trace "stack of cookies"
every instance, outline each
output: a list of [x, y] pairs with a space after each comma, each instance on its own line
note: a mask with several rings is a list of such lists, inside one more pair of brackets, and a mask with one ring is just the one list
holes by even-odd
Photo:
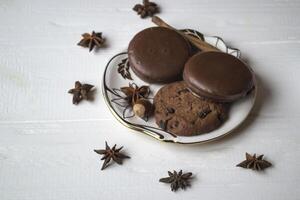
[[166, 131], [177, 135], [186, 136], [191, 136], [210, 132], [221, 126], [221, 125], [228, 117], [229, 108], [231, 103], [245, 96], [254, 86], [254, 76], [252, 70], [244, 63], [235, 57], [225, 53], [213, 51], [209, 52], [200, 51], [194, 52], [192, 46], [181, 34], [173, 30], [162, 27], [152, 27], [144, 30], [135, 35], [131, 41], [128, 48], [128, 58], [132, 71], [141, 79], [146, 82], [156, 84], [165, 84], [155, 95], [153, 103], [155, 108], [154, 113], [155, 120], [158, 126]]

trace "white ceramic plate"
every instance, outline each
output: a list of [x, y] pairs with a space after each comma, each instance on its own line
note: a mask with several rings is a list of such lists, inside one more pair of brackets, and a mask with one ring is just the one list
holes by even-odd
[[[131, 70], [127, 58], [127, 53], [119, 53], [111, 58], [105, 69], [103, 80], [102, 89], [105, 101], [110, 110], [117, 120], [127, 127], [141, 132], [162, 141], [185, 144], [202, 143], [218, 139], [230, 133], [242, 123], [246, 119], [254, 105], [256, 96], [257, 87], [249, 94], [245, 97], [233, 103], [229, 112], [229, 118], [217, 129], [209, 133], [193, 136], [176, 136], [161, 129], [157, 126], [153, 117], [145, 121], [143, 119], [133, 116], [132, 108], [128, 107], [126, 108], [126, 102], [119, 98], [125, 96], [118, 90], [121, 87], [127, 86], [131, 83], [134, 83], [139, 86], [145, 85], [149, 85], [151, 90], [150, 98], [153, 98], [154, 94], [164, 85], [153, 84], [149, 84], [139, 79]], [[236, 49], [227, 46], [221, 38], [214, 36], [205, 36], [194, 30], [186, 29], [181, 32], [192, 35], [200, 40], [204, 40], [222, 51], [230, 54], [240, 59], [240, 51]], [[123, 75], [118, 71], [124, 71]], [[130, 76], [132, 80], [128, 79]]]

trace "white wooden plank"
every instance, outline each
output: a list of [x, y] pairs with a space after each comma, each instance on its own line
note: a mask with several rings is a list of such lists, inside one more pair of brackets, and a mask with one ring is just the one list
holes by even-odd
[[[246, 123], [231, 136], [219, 141], [203, 145], [187, 146], [161, 143], [141, 134], [127, 129], [114, 120], [106, 107], [101, 94], [101, 83], [103, 70], [110, 57], [117, 53], [125, 50], [129, 41], [135, 33], [142, 29], [153, 25], [149, 19], [141, 20], [131, 9], [137, 0], [67, 0], [63, 1], [53, 0], [0, 0], [0, 174], [0, 200], [105, 199], [244, 199], [279, 199], [299, 199], [300, 191], [297, 186], [300, 184], [299, 163], [300, 147], [299, 123], [300, 115], [299, 93], [300, 33], [300, 0], [274, 0], [258, 1], [218, 0], [156, 1], [162, 8], [161, 17], [178, 28], [195, 28], [206, 34], [222, 36], [232, 46], [241, 49], [244, 59], [252, 66], [259, 78], [260, 87], [258, 104]], [[101, 162], [92, 149], [103, 147], [106, 140], [110, 143], [123, 145], [132, 159], [124, 162], [124, 166], [113, 165], [105, 171], [100, 171]], [[166, 185], [158, 183], [159, 178], [166, 175], [166, 170], [181, 169], [195, 172], [196, 178], [192, 183], [193, 187], [184, 192], [172, 193]], [[274, 163], [274, 167], [261, 174], [237, 168], [235, 164], [242, 160], [245, 151], [252, 153], [264, 153], [267, 159]], [[97, 89], [95, 102], [84, 102], [78, 106], [71, 105], [71, 96], [66, 91], [73, 86], [75, 79], [96, 85]], [[102, 31], [107, 40], [108, 47], [92, 54], [75, 44], [80, 40], [80, 34], [91, 30]]]

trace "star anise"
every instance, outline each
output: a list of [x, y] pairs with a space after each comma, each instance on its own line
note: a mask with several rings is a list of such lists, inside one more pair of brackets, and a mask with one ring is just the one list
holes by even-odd
[[81, 100], [86, 99], [84, 100], [89, 100], [89, 93], [92, 89], [95, 86], [88, 84], [82, 84], [78, 81], [76, 81], [75, 84], [75, 88], [69, 90], [68, 93], [73, 94], [73, 104], [77, 105]]
[[133, 106], [137, 100], [142, 99], [144, 99], [148, 97], [150, 93], [150, 89], [149, 86], [143, 86], [139, 87], [135, 84], [133, 83], [129, 83], [129, 87], [121, 87], [120, 90], [126, 95], [125, 99]]
[[148, 16], [152, 16], [160, 11], [159, 10], [159, 9], [156, 3], [152, 2], [151, 2], [148, 0], [143, 0], [143, 4], [136, 4], [133, 8], [133, 10], [137, 12], [137, 14], [141, 16], [141, 18], [144, 18]]
[[103, 155], [101, 159], [102, 160], [104, 160], [101, 170], [104, 170], [109, 164], [111, 160], [115, 161], [117, 164], [121, 165], [123, 163], [123, 159], [127, 158], [131, 158], [130, 157], [120, 152], [123, 147], [123, 146], [119, 148], [116, 148], [116, 143], [111, 149], [108, 145], [106, 141], [105, 143], [105, 149], [97, 150], [93, 150], [98, 154]]
[[169, 177], [162, 178], [158, 181], [165, 183], [169, 183], [172, 185], [170, 186], [172, 191], [176, 191], [180, 188], [183, 189], [187, 189], [185, 188], [190, 186], [189, 178], [190, 179], [192, 178], [192, 174], [191, 172], [185, 173], [181, 172], [183, 171], [181, 170], [178, 172], [177, 173], [174, 169], [173, 173], [169, 171], [168, 172]]
[[80, 46], [84, 47], [89, 48], [89, 51], [92, 51], [95, 46], [98, 48], [99, 48], [103, 45], [105, 41], [103, 37], [101, 32], [98, 32], [92, 31], [92, 34], [86, 33], [82, 34], [82, 38], [83, 37], [79, 43], [77, 44]]
[[252, 157], [250, 154], [246, 153], [246, 160], [245, 160], [237, 165], [237, 167], [240, 167], [255, 170], [259, 171], [269, 167], [273, 165], [269, 162], [263, 159], [263, 155], [258, 156], [257, 158], [255, 153]]

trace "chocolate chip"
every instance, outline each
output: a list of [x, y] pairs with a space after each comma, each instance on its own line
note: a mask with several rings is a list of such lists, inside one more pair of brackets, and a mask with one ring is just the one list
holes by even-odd
[[179, 126], [179, 122], [177, 121], [175, 121], [174, 126], [177, 127]]
[[220, 114], [217, 116], [219, 121], [222, 122], [226, 119], [226, 115], [225, 115], [221, 113], [222, 114]]
[[172, 114], [176, 111], [172, 108], [170, 107], [168, 107], [166, 108], [167, 112], [167, 113]]
[[190, 91], [186, 88], [183, 89], [176, 92], [179, 94], [184, 93], [186, 93]]
[[159, 123], [159, 127], [163, 129], [164, 130], [166, 130], [167, 127], [166, 124], [167, 126], [166, 121], [160, 120]]
[[204, 118], [212, 111], [208, 108], [207, 108], [198, 113], [199, 118], [203, 119]]

